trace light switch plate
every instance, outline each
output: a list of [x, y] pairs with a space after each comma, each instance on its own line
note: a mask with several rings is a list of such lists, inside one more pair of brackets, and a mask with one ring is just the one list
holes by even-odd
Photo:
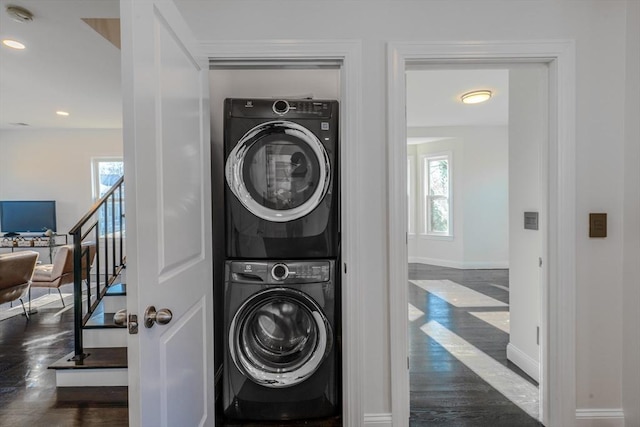
[[539, 218], [538, 212], [524, 212], [524, 228], [526, 229], [533, 230], [537, 230], [539, 229], [538, 220], [538, 216]]
[[603, 238], [607, 236], [607, 213], [589, 213], [589, 237]]

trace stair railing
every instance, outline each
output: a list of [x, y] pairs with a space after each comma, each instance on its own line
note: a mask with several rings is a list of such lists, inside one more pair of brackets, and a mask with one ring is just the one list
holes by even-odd
[[[92, 316], [108, 289], [117, 279], [126, 265], [126, 258], [124, 240], [125, 236], [124, 183], [124, 177], [121, 177], [88, 211], [69, 232], [73, 239], [74, 253], [74, 355], [73, 359], [77, 361], [82, 360], [86, 357], [83, 347], [83, 328]], [[93, 256], [92, 245], [95, 249], [95, 262], [91, 263]]]

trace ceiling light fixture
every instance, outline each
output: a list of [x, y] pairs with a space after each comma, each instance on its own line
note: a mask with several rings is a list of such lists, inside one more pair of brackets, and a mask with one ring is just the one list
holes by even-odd
[[69, 113], [65, 111], [63, 111], [59, 110], [61, 111], [56, 111], [56, 114], [62, 116], [69, 116]]
[[488, 90], [478, 90], [463, 94], [461, 97], [462, 102], [466, 104], [475, 104], [479, 103], [484, 102], [491, 98], [492, 92]]
[[25, 45], [22, 43], [15, 40], [9, 39], [3, 39], [2, 42], [5, 46], [15, 49], [20, 50], [25, 49]]

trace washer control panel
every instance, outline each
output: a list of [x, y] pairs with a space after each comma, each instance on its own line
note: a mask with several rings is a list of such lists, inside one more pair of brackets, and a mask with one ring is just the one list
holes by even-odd
[[297, 283], [310, 283], [327, 282], [331, 280], [331, 261], [229, 261], [227, 265], [228, 280], [241, 283], [259, 283], [274, 284]]

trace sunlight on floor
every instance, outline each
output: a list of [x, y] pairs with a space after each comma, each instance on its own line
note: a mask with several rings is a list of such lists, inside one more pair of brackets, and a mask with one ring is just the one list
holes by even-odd
[[490, 385], [531, 416], [537, 419], [539, 418], [539, 393], [538, 388], [489, 356], [456, 334], [446, 328], [436, 321], [430, 321], [421, 327], [422, 331], [436, 341], [450, 353]]
[[412, 322], [418, 319], [424, 315], [424, 312], [420, 310], [411, 304], [409, 302], [408, 307], [408, 318], [410, 322]]
[[456, 307], [507, 307], [507, 304], [490, 297], [449, 280], [410, 280], [410, 282]]
[[[59, 294], [57, 292], [49, 294], [31, 300], [31, 305], [33, 309], [44, 308], [55, 308], [59, 307], [62, 308], [62, 305]], [[4, 320], [15, 316], [23, 314], [23, 308], [19, 301], [14, 306], [6, 310], [0, 311], [0, 320]], [[73, 301], [73, 295], [68, 293], [62, 293], [65, 303], [68, 307], [72, 307]], [[25, 297], [25, 307], [29, 308], [29, 302]]]
[[486, 312], [470, 312], [468, 313], [479, 319], [503, 331], [508, 334], [510, 333], [510, 317], [508, 311], [493, 311], [489, 312], [485, 311]]

